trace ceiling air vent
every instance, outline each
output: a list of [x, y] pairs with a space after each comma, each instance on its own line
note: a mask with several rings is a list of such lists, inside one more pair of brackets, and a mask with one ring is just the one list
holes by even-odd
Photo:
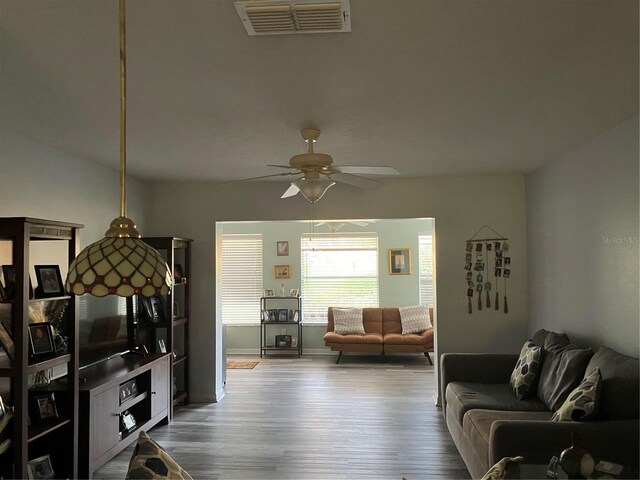
[[313, 0], [278, 1], [274, 0], [242, 0], [233, 2], [235, 7], [249, 36], [260, 35], [351, 32], [349, 0], [335, 0], [331, 1]]

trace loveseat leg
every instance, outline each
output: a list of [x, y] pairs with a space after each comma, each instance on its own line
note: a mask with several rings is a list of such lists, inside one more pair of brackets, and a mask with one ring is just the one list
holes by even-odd
[[429, 352], [424, 352], [424, 354], [427, 358], [429, 362], [430, 365], [433, 366], [433, 363], [431, 358], [429, 354]]
[[339, 351], [339, 354], [336, 361], [336, 365], [337, 363], [338, 365], [341, 358], [343, 352], [341, 351]]

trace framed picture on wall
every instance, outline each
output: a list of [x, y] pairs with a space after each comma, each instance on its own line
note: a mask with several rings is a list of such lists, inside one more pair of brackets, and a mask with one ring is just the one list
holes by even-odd
[[289, 279], [290, 277], [290, 266], [288, 265], [275, 265], [275, 278], [278, 279]]
[[289, 254], [289, 242], [287, 241], [277, 241], [277, 256], [288, 256]]
[[407, 248], [399, 248], [397, 249], [388, 249], [389, 275], [411, 275], [411, 249]]

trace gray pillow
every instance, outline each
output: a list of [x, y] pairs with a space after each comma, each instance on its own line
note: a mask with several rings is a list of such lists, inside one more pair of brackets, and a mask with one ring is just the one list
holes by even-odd
[[570, 343], [565, 335], [550, 332], [545, 340], [544, 349], [544, 357], [537, 392], [538, 398], [543, 401], [549, 410], [554, 412], [561, 406], [568, 396], [580, 383], [584, 376], [586, 368], [593, 354], [592, 349], [581, 349]]
[[554, 332], [549, 331], [544, 329], [540, 329], [533, 335], [531, 340], [538, 346], [543, 347], [546, 339], [549, 334], [552, 333], [558, 337], [565, 339], [567, 343], [569, 343], [569, 339], [567, 335], [563, 333], [562, 334]]
[[602, 376], [602, 389], [598, 419], [609, 420], [638, 419], [640, 411], [639, 390], [639, 359], [621, 354], [603, 345], [593, 356], [587, 367], [587, 373], [591, 373], [598, 366]]

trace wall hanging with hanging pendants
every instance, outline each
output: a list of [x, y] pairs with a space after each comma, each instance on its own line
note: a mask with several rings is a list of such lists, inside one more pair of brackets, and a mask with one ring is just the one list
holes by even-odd
[[[490, 293], [495, 285], [494, 310], [500, 310], [499, 291], [499, 281], [503, 281], [504, 292], [503, 297], [503, 312], [508, 314], [507, 282], [511, 275], [511, 258], [509, 253], [510, 247], [508, 242], [509, 238], [502, 235], [488, 225], [483, 225], [471, 238], [466, 241], [465, 254], [465, 277], [467, 284], [467, 301], [468, 313], [473, 313], [473, 296], [477, 292], [477, 310], [483, 310], [482, 293], [485, 292], [485, 308], [491, 308], [491, 300]], [[488, 229], [496, 235], [492, 238], [478, 238], [483, 229]], [[489, 281], [489, 276], [493, 268], [494, 282]], [[492, 255], [494, 260], [491, 262]]]

